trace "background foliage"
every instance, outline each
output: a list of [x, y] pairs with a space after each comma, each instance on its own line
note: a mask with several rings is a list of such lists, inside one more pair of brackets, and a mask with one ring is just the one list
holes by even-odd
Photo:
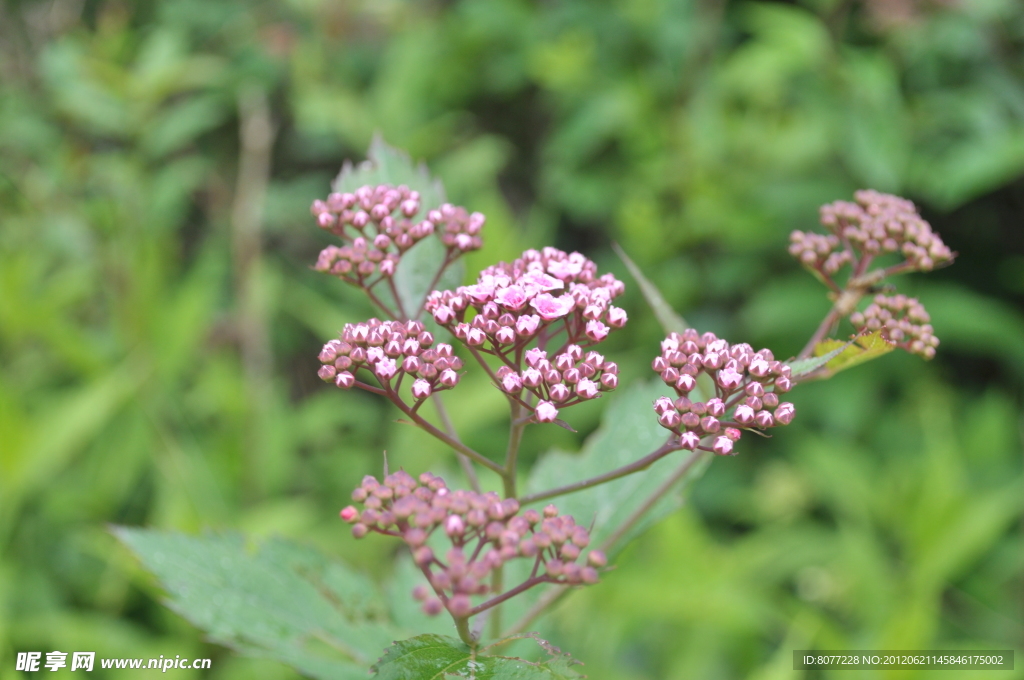
[[[789, 230], [814, 226], [817, 206], [867, 186], [912, 197], [960, 258], [953, 268], [899, 282], [928, 305], [943, 346], [932, 364], [898, 353], [793, 394], [801, 417], [772, 440], [744, 442], [741, 456], [712, 464], [689, 503], [627, 549], [602, 585], [569, 597], [541, 631], [582, 660], [590, 678], [792, 678], [791, 649], [1024, 647], [1024, 570], [1021, 387], [1024, 370], [1024, 14], [1013, 0], [802, 0], [788, 3], [747, 0], [345, 1], [125, 3], [106, 0], [4, 0], [0, 6], [0, 678], [12, 677], [16, 650], [94, 650], [104, 657], [213, 656], [212, 678], [294, 678], [292, 669], [216, 647], [159, 602], [161, 592], [107, 529], [110, 523], [184, 530], [231, 529], [311, 543], [387, 583], [392, 545], [369, 539], [356, 548], [335, 515], [362, 474], [378, 469], [382, 449], [411, 471], [450, 466], [447, 453], [367, 395], [326, 390], [315, 378], [316, 352], [342, 325], [371, 313], [358, 296], [307, 268], [326, 241], [307, 213], [345, 158], [361, 158], [374, 132], [428, 162], [454, 200], [488, 214], [487, 247], [468, 261], [468, 271], [547, 243], [584, 251], [625, 278], [609, 244], [619, 242], [691, 323], [734, 339], [793, 355], [829, 306], [820, 289], [784, 252]], [[450, 407], [467, 440], [485, 450], [503, 433], [502, 397], [476, 372], [451, 393]], [[627, 383], [645, 376], [660, 330], [634, 287], [629, 291], [630, 330], [609, 342]], [[600, 414], [588, 404], [574, 414], [578, 435], [533, 428], [524, 451], [576, 450]]]

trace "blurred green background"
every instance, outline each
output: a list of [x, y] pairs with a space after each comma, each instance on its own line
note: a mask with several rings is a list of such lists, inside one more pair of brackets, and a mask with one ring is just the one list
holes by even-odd
[[[829, 306], [822, 290], [785, 252], [789, 230], [814, 228], [818, 206], [866, 186], [911, 197], [959, 256], [954, 267], [897, 282], [929, 307], [942, 347], [931, 364], [900, 352], [794, 393], [798, 420], [769, 440], [744, 439], [740, 457], [717, 461], [696, 487], [692, 502], [632, 545], [601, 585], [568, 598], [544, 629], [597, 679], [826, 677], [792, 671], [792, 649], [1017, 648], [1017, 671], [998, 676], [1024, 678], [1024, 491], [1021, 405], [1024, 363], [1024, 11], [1016, 0], [669, 0], [231, 1], [1, 0], [0, 5], [0, 678], [14, 677], [15, 651], [92, 650], [105, 657], [212, 656], [211, 678], [291, 678], [294, 672], [273, 662], [246, 659], [203, 641], [202, 634], [159, 604], [160, 590], [107, 531], [110, 523], [199, 531], [209, 526], [306, 541], [386, 579], [393, 545], [369, 539], [356, 546], [335, 515], [362, 474], [379, 471], [381, 449], [410, 471], [451, 468], [445, 452], [414, 430], [390, 426], [396, 415], [371, 396], [329, 390], [316, 380], [317, 351], [344, 324], [372, 313], [356, 293], [308, 269], [327, 240], [307, 213], [345, 158], [361, 159], [374, 132], [429, 163], [455, 201], [488, 214], [485, 250], [470, 257], [469, 271], [546, 243], [583, 251], [628, 281], [609, 244], [620, 242], [693, 325], [788, 356], [797, 352]], [[504, 440], [502, 398], [477, 374], [453, 392], [449, 405], [467, 440], [489, 451]], [[661, 331], [633, 286], [625, 298], [631, 325], [608, 342], [627, 382], [646, 376]], [[599, 408], [580, 407], [573, 421], [581, 433], [531, 431], [526, 461], [553, 445], [572, 447], [597, 425]], [[837, 673], [836, 677], [897, 677], [882, 671]]]

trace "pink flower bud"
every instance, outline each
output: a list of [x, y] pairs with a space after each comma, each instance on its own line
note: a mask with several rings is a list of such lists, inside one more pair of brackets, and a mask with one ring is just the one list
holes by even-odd
[[760, 410], [755, 415], [755, 421], [758, 427], [763, 428], [774, 426], [774, 420], [771, 413], [766, 410]]
[[605, 373], [601, 376], [600, 381], [602, 389], [607, 390], [611, 390], [616, 388], [618, 380], [617, 375], [612, 374], [608, 373]]
[[496, 340], [501, 344], [508, 345], [513, 344], [516, 339], [516, 332], [511, 326], [504, 326], [499, 329], [495, 335]]
[[730, 439], [735, 442], [739, 440], [742, 434], [740, 430], [736, 428], [729, 427], [724, 430], [724, 435]]
[[712, 416], [706, 416], [701, 421], [701, 428], [707, 433], [713, 433], [718, 432], [721, 426], [719, 420]]
[[536, 315], [522, 315], [516, 321], [516, 332], [521, 337], [529, 337], [534, 335], [539, 327], [541, 319]]
[[598, 395], [599, 389], [597, 383], [587, 378], [582, 378], [576, 386], [575, 391], [578, 396], [583, 399], [593, 399]]
[[354, 538], [359, 539], [365, 537], [369, 530], [365, 524], [358, 523], [353, 525], [351, 531]]
[[669, 367], [669, 363], [664, 356], [658, 356], [653, 359], [651, 366], [654, 371], [659, 374], [665, 371]]
[[795, 409], [794, 405], [788, 402], [783, 402], [776, 408], [774, 416], [780, 425], [788, 425], [792, 420], [795, 415]]
[[502, 379], [502, 387], [505, 392], [512, 394], [518, 394], [522, 389], [523, 385], [522, 380], [518, 374], [511, 372]]
[[716, 376], [718, 384], [725, 390], [732, 390], [736, 388], [742, 383], [743, 377], [735, 369], [726, 368], [719, 371]]
[[774, 382], [774, 391], [778, 393], [784, 393], [790, 391], [792, 386], [792, 382], [790, 378], [786, 377], [778, 377]]
[[329, 382], [333, 380], [337, 372], [335, 367], [331, 365], [322, 365], [318, 371], [318, 375], [320, 379], [326, 382]]
[[390, 358], [384, 358], [376, 363], [374, 370], [375, 375], [382, 380], [388, 380], [397, 373], [397, 367], [395, 361]]
[[754, 422], [755, 414], [754, 410], [749, 406], [745, 404], [737, 406], [734, 413], [734, 419], [739, 423], [743, 425], [748, 425]]
[[351, 523], [355, 522], [358, 518], [359, 514], [358, 510], [353, 506], [350, 505], [341, 510], [339, 514], [341, 519], [346, 522]]
[[458, 515], [450, 515], [445, 522], [445, 532], [450, 536], [459, 536], [464, 533], [465, 527], [463, 519]]
[[352, 373], [346, 371], [338, 373], [334, 380], [336, 386], [342, 389], [350, 389], [355, 383], [355, 378]]
[[411, 390], [414, 397], [419, 400], [424, 399], [431, 395], [432, 390], [428, 381], [421, 378], [416, 380], [413, 384]]
[[728, 437], [723, 435], [716, 438], [712, 448], [715, 453], [719, 455], [731, 455], [733, 451], [733, 441]]
[[696, 386], [696, 380], [694, 376], [685, 373], [680, 375], [674, 386], [677, 391], [687, 393], [693, 390]]
[[559, 383], [552, 386], [549, 391], [551, 399], [555, 402], [561, 403], [567, 400], [572, 395], [569, 389], [565, 384]]
[[580, 370], [576, 368], [571, 368], [563, 372], [563, 379], [565, 383], [572, 385], [578, 383], [582, 376]]
[[469, 615], [472, 608], [471, 600], [468, 595], [460, 593], [452, 596], [448, 602], [448, 609], [452, 616], [458, 618], [463, 618]]
[[585, 333], [588, 338], [595, 342], [599, 342], [606, 338], [610, 330], [605, 324], [597, 320], [591, 320], [586, 323]]
[[712, 398], [706, 402], [707, 410], [709, 415], [720, 418], [725, 414], [725, 405], [720, 398]]
[[659, 415], [669, 412], [674, 411], [675, 407], [672, 400], [667, 397], [660, 397], [654, 401], [654, 410]]
[[679, 425], [681, 421], [681, 416], [675, 409], [664, 413], [659, 416], [659, 423], [664, 427], [668, 429], [676, 429]]
[[525, 357], [528, 367], [537, 368], [539, 362], [545, 360], [547, 356], [547, 352], [536, 348], [531, 348], [525, 353]]
[[610, 305], [608, 313], [608, 324], [614, 328], [622, 328], [626, 323], [628, 319], [627, 314], [623, 309]]
[[573, 368], [574, 364], [573, 358], [567, 354], [561, 354], [557, 356], [556, 355], [554, 364], [555, 368], [560, 371], [565, 371], [571, 368]]
[[455, 312], [449, 307], [442, 305], [433, 311], [433, 317], [438, 324], [444, 326], [449, 324], [455, 317]]
[[557, 408], [551, 402], [542, 400], [538, 402], [535, 413], [538, 422], [545, 423], [552, 422], [557, 418], [558, 412]]
[[779, 400], [778, 395], [773, 392], [768, 392], [770, 393], [766, 393], [762, 399], [762, 403], [765, 408], [773, 409], [779, 404]]
[[751, 375], [760, 378], [767, 376], [770, 371], [769, 363], [760, 357], [755, 357], [751, 362], [748, 369]]
[[700, 442], [700, 437], [695, 433], [691, 431], [685, 431], [680, 437], [680, 446], [685, 449], [692, 451], [696, 449]]
[[458, 384], [459, 380], [458, 374], [453, 369], [448, 369], [441, 372], [439, 380], [443, 386], [451, 388]]
[[530, 388], [534, 388], [540, 385], [543, 381], [543, 377], [538, 369], [530, 367], [523, 372], [523, 384]]

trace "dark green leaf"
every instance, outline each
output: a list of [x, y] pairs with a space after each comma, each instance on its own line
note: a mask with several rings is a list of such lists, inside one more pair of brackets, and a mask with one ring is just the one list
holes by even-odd
[[325, 679], [366, 678], [365, 668], [373, 661], [371, 654], [401, 635], [387, 619], [385, 606], [371, 582], [310, 548], [274, 539], [252, 550], [240, 535], [209, 535], [198, 537], [148, 530], [117, 528], [115, 533], [159, 580], [170, 597], [167, 605], [208, 634], [215, 641], [250, 656], [276, 659], [312, 677]]
[[421, 635], [416, 637], [396, 643], [385, 650], [383, 657], [371, 669], [378, 680], [439, 680], [452, 677], [479, 680], [566, 680], [583, 677], [572, 667], [579, 664], [550, 646], [544, 646], [552, 658], [542, 662], [531, 662], [520, 658], [486, 655], [487, 648], [474, 652], [458, 639], [439, 635]]

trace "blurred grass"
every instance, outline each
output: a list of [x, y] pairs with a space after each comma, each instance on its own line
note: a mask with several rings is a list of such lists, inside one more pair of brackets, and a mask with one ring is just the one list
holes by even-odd
[[[430, 163], [453, 199], [488, 214], [487, 248], [467, 262], [470, 271], [546, 243], [582, 250], [626, 278], [608, 243], [619, 241], [692, 324], [789, 355], [796, 352], [829, 303], [784, 254], [787, 231], [814, 225], [817, 205], [868, 186], [913, 197], [961, 257], [953, 268], [899, 282], [928, 305], [943, 346], [931, 365], [897, 354], [794, 394], [801, 418], [773, 439], [745, 444], [742, 456], [713, 465], [688, 506], [635, 543], [603, 586], [573, 596], [546, 625], [554, 640], [580, 657], [594, 678], [791, 677], [790, 650], [799, 647], [1024, 647], [1021, 438], [1024, 231], [1024, 14], [1015, 2], [630, 0], [539, 4], [517, 1], [287, 3], [179, 0], [147, 5], [98, 0], [4, 0], [0, 7], [0, 678], [12, 677], [15, 651], [95, 649], [101, 656], [212, 655], [211, 677], [294, 677], [290, 670], [216, 648], [159, 603], [159, 592], [105, 530], [108, 522], [181, 529], [228, 527], [310, 541], [370, 572], [387, 574], [391, 545], [365, 540], [358, 549], [333, 518], [359, 477], [379, 467], [382, 448], [409, 470], [452, 467], [444, 452], [368, 396], [324, 389], [314, 377], [317, 349], [341, 325], [371, 313], [359, 296], [307, 269], [325, 240], [306, 212], [345, 158], [360, 158], [374, 131]], [[275, 136], [255, 251], [242, 249], [234, 225], [242, 102], [253, 91], [266, 93]], [[467, 441], [486, 450], [505, 436], [498, 395], [472, 373], [448, 404]], [[607, 353], [622, 361], [624, 383], [643, 375], [660, 333], [635, 288], [626, 295], [631, 330], [610, 339]], [[572, 449], [579, 436], [530, 432], [525, 460], [552, 446]], [[271, 355], [265, 371], [242, 359], [255, 334], [265, 334]], [[594, 409], [578, 415], [581, 436], [598, 424]]]

